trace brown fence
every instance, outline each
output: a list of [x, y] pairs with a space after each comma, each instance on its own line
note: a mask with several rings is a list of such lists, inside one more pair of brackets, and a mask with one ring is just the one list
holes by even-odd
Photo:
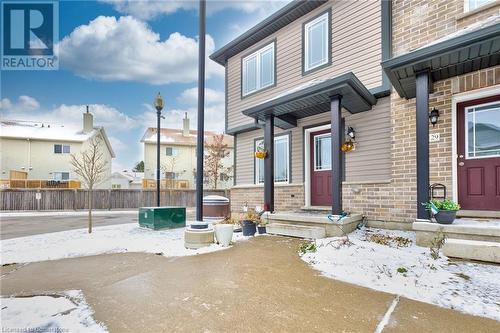
[[[89, 199], [87, 190], [77, 189], [42, 189], [38, 190], [26, 189], [6, 189], [0, 191], [0, 210], [5, 211], [32, 210], [76, 210], [88, 208]], [[156, 206], [156, 192], [153, 190], [142, 190], [115, 189], [111, 190], [94, 190], [92, 196], [93, 209], [121, 209]], [[161, 206], [178, 206], [195, 207], [195, 190], [161, 190]], [[210, 190], [205, 192], [204, 195], [209, 195], [214, 194], [229, 197], [229, 190]], [[37, 198], [37, 193], [40, 193], [39, 200]]]

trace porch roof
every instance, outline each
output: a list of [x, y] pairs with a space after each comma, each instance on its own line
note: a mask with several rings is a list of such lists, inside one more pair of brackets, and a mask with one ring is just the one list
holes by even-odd
[[500, 64], [500, 14], [484, 21], [473, 24], [468, 27], [413, 51], [382, 62], [382, 66], [392, 84], [400, 96], [408, 99], [416, 97], [416, 72], [428, 70], [433, 81], [437, 81], [474, 71], [494, 66]]
[[297, 119], [306, 117], [321, 113], [330, 111], [330, 97], [337, 95], [341, 95], [341, 101], [342, 107], [352, 113], [357, 113], [370, 110], [377, 100], [353, 73], [351, 72], [330, 79], [320, 80], [313, 80], [286, 92], [262, 103], [244, 110], [243, 114], [252, 117], [257, 120], [264, 120], [266, 115], [271, 114], [275, 115], [275, 125], [285, 129], [295, 127]]

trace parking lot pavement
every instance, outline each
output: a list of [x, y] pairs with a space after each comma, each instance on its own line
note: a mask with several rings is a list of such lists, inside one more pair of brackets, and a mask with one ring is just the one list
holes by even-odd
[[138, 253], [110, 254], [43, 262], [0, 268], [2, 274], [0, 291], [3, 296], [20, 295], [38, 295], [76, 289], [81, 291], [95, 313], [95, 319], [105, 325], [110, 332], [337, 332], [475, 332], [500, 332], [500, 322], [485, 318], [477, 317], [361, 287], [324, 277], [300, 259], [297, 250], [301, 241], [293, 238], [263, 236], [237, 243], [230, 249], [202, 255], [166, 258], [158, 255]]
[[[0, 213], [0, 239], [5, 239], [21, 237], [32, 235], [76, 229], [87, 228], [87, 221], [88, 216], [86, 211], [56, 211], [52, 212], [16, 212]], [[93, 215], [93, 227], [117, 224], [132, 223], [138, 223], [138, 215], [137, 210], [123, 211], [109, 211], [95, 211]], [[187, 219], [191, 221], [194, 217], [194, 208], [187, 208]]]

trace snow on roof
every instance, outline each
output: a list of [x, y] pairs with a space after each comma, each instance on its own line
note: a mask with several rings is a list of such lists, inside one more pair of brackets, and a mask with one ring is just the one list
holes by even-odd
[[26, 121], [10, 120], [1, 120], [0, 137], [9, 138], [19, 138], [43, 140], [55, 140], [81, 142], [85, 141], [99, 129], [94, 129], [94, 131], [89, 133], [84, 133], [80, 130], [79, 130], [59, 124]]
[[138, 172], [123, 170], [125, 171], [117, 171], [112, 173], [112, 178], [121, 176], [121, 177], [125, 178], [131, 182], [141, 182], [144, 177], [144, 172]]
[[[196, 146], [197, 134], [197, 130], [190, 130], [188, 135], [183, 135], [183, 131], [180, 129], [165, 128], [161, 128], [160, 133], [160, 142], [163, 144], [181, 145], [188, 146]], [[145, 143], [156, 143], [157, 139], [157, 132], [156, 128], [148, 128], [145, 133], [141, 141]], [[210, 141], [214, 135], [218, 135], [218, 133], [211, 131], [205, 131], [204, 136], [205, 140]], [[233, 147], [233, 137], [228, 135], [224, 135], [224, 141], [229, 147]]]

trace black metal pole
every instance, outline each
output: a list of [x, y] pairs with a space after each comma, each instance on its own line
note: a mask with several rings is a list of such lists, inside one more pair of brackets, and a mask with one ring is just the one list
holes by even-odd
[[161, 187], [160, 180], [160, 126], [161, 110], [157, 110], [157, 157], [156, 178], [156, 199], [157, 207], [160, 207], [160, 185]]
[[274, 212], [274, 115], [266, 115], [265, 119], [264, 138], [264, 148], [267, 152], [264, 162], [264, 211]]
[[199, 48], [198, 71], [198, 107], [197, 130], [197, 158], [196, 181], [196, 221], [203, 221], [203, 180], [204, 168], [203, 164], [204, 156], [204, 99], [205, 77], [205, 22], [206, 0], [200, 0], [199, 7]]
[[331, 97], [331, 171], [332, 175], [331, 179], [332, 195], [332, 214], [336, 215], [340, 215], [342, 211], [342, 156], [341, 145], [343, 133], [341, 119], [341, 96], [337, 95]]
[[429, 127], [428, 123], [429, 119], [428, 115], [429, 111], [429, 73], [425, 71], [416, 74], [416, 150], [417, 180], [417, 219], [429, 219], [429, 213], [421, 203], [427, 202], [429, 198]]

